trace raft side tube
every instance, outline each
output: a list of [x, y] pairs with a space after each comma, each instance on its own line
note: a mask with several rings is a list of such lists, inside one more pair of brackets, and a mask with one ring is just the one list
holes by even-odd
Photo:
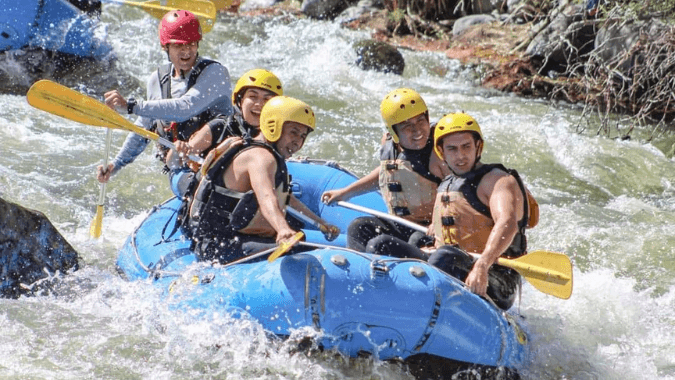
[[65, 0], [43, 0], [44, 2], [38, 13], [29, 42], [30, 46], [37, 47], [47, 50], [70, 54], [81, 57], [102, 60], [110, 56], [112, 52], [112, 47], [104, 41], [97, 38], [95, 30], [98, 22]]
[[33, 32], [33, 27], [38, 15], [40, 0], [25, 0], [21, 1], [15, 0], [0, 0], [0, 12], [3, 16], [0, 22], [0, 51], [20, 49], [28, 45]]
[[[346, 234], [348, 226], [355, 218], [369, 215], [335, 205], [325, 205], [321, 200], [321, 195], [327, 190], [343, 188], [357, 180], [358, 178], [345, 170], [326, 165], [290, 161], [287, 163], [289, 172], [292, 178], [292, 190], [295, 196], [317, 215], [339, 227], [342, 232]], [[350, 199], [351, 202], [383, 212], [387, 212], [386, 206], [379, 192], [370, 192]], [[307, 229], [316, 229], [307, 225]]]
[[486, 366], [516, 368], [522, 364], [526, 347], [517, 343], [515, 334], [498, 310], [466, 289], [460, 282], [423, 262], [371, 256], [340, 249], [323, 249], [284, 257], [271, 263], [265, 261], [217, 269], [207, 269], [188, 276], [179, 291], [175, 280], [170, 296], [173, 307], [211, 313], [233, 309], [242, 310], [276, 335], [289, 336], [299, 329], [310, 328], [320, 336], [319, 343], [324, 349], [336, 349], [352, 357], [368, 354], [379, 360], [404, 359], [417, 355], [428, 354]]
[[153, 209], [142, 223], [137, 227], [124, 244], [118, 255], [117, 266], [129, 280], [147, 279], [159, 271], [181, 271], [191, 264], [197, 261], [196, 255], [190, 250], [191, 242], [176, 225], [176, 217], [182, 201], [177, 198], [172, 198]]

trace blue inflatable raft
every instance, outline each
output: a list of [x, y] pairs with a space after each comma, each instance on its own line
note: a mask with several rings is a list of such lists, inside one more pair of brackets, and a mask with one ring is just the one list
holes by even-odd
[[112, 53], [112, 47], [104, 40], [98, 38], [95, 29], [97, 21], [78, 9], [66, 0], [0, 0], [0, 46], [0, 51], [13, 50], [28, 48], [36, 48], [73, 55], [79, 57], [100, 60], [106, 59]]
[[[497, 371], [506, 378], [518, 378], [517, 369], [525, 365], [527, 354], [527, 337], [513, 317], [467, 290], [461, 282], [422, 261], [371, 255], [336, 246], [328, 246], [319, 232], [307, 227], [306, 233], [315, 250], [281, 257], [274, 261], [240, 262], [221, 266], [198, 263], [190, 247], [190, 242], [175, 225], [177, 211], [182, 201], [172, 198], [154, 209], [128, 239], [121, 250], [117, 263], [122, 274], [131, 280], [149, 280], [162, 289], [168, 303], [180, 310], [190, 310], [208, 315], [218, 312], [255, 319], [270, 332], [283, 337], [298, 331], [311, 331], [315, 341], [321, 349], [335, 349], [352, 357], [368, 355], [380, 360], [399, 360], [422, 367], [420, 374], [432, 366], [442, 370], [470, 367], [474, 370]], [[343, 208], [323, 205], [319, 200], [324, 190], [346, 186], [357, 178], [342, 169], [310, 162], [289, 162], [294, 194], [312, 210], [345, 231], [350, 221], [361, 214]], [[379, 194], [371, 193], [350, 199], [355, 203], [381, 210], [386, 209]]]

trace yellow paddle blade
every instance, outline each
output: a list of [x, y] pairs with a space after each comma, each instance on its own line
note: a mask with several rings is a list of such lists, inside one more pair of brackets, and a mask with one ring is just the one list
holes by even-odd
[[539, 250], [530, 252], [525, 255], [515, 259], [509, 259], [501, 258], [497, 260], [497, 264], [511, 268], [515, 270], [519, 273], [531, 284], [537, 289], [547, 294], [563, 299], [569, 299], [572, 293], [573, 285], [573, 278], [572, 265], [568, 256], [561, 253]]
[[223, 10], [229, 8], [232, 4], [232, 0], [210, 0], [214, 5], [217, 11], [218, 10]]
[[92, 221], [90, 228], [90, 235], [91, 237], [96, 239], [100, 237], [101, 236], [102, 226], [102, 222], [104, 207], [103, 205], [97, 205], [97, 211], [95, 216], [93, 220]]
[[304, 232], [300, 231], [295, 234], [292, 238], [285, 242], [282, 242], [276, 250], [272, 252], [268, 258], [268, 262], [273, 262], [279, 257], [286, 253], [297, 243], [305, 237]]
[[104, 104], [92, 98], [64, 86], [48, 80], [40, 80], [32, 85], [26, 96], [28, 103], [34, 107], [64, 118], [85, 124], [129, 131], [133, 132], [152, 140], [158, 140], [158, 135], [135, 125]]
[[158, 19], [162, 19], [165, 14], [172, 10], [187, 10], [193, 13], [198, 18], [203, 33], [207, 33], [211, 31], [215, 23], [216, 17], [216, 7], [213, 2], [206, 0], [154, 0], [139, 2], [123, 0], [114, 0], [113, 3], [120, 3], [141, 8], [152, 16]]

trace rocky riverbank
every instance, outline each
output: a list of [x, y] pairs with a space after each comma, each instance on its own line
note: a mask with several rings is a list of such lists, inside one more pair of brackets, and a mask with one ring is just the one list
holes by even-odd
[[[360, 60], [369, 62], [363, 68], [395, 72], [400, 65], [395, 49], [431, 50], [445, 53], [448, 58], [479, 67], [482, 86], [521, 95], [566, 101], [585, 105], [584, 113], [601, 115], [603, 127], [599, 132], [610, 135], [609, 122], [613, 114], [628, 115], [632, 124], [653, 124], [663, 128], [675, 128], [675, 81], [672, 76], [675, 71], [675, 31], [673, 11], [654, 12], [652, 8], [644, 8], [641, 13], [635, 13], [633, 8], [614, 6], [608, 0], [601, 8], [590, 8], [598, 3], [590, 1], [585, 3], [562, 0], [545, 9], [534, 7], [542, 2], [532, 0], [473, 0], [468, 10], [459, 10], [464, 16], [433, 22], [391, 7], [390, 1], [362, 0], [357, 3], [347, 3], [343, 0], [306, 0], [301, 4], [294, 1], [248, 0], [242, 4], [235, 2], [229, 10], [245, 16], [272, 15], [287, 15], [333, 20], [348, 28], [371, 30], [372, 39], [395, 48], [390, 57], [384, 54], [381, 66], [376, 65], [377, 56], [362, 46], [356, 47]], [[623, 137], [629, 136], [630, 126], [619, 133]], [[375, 47], [378, 53], [385, 50], [381, 44]]]

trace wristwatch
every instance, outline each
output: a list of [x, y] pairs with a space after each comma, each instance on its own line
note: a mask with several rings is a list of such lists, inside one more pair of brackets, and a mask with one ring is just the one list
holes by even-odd
[[127, 102], [127, 110], [128, 114], [133, 114], [133, 110], [136, 105], [137, 105], [137, 101], [132, 97], [133, 98], [129, 98]]

